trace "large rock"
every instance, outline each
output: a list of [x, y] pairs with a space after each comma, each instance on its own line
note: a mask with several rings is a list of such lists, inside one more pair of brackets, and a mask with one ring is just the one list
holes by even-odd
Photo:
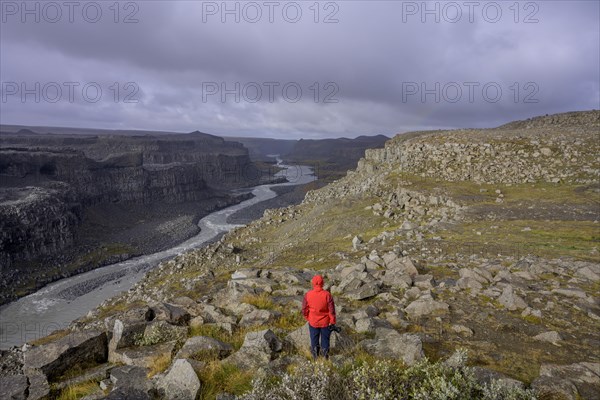
[[119, 366], [114, 368], [110, 372], [110, 380], [113, 385], [113, 389], [106, 398], [112, 400], [151, 400], [149, 393], [152, 388], [152, 384], [147, 377], [148, 370], [138, 366]]
[[361, 333], [369, 333], [374, 332], [377, 326], [374, 318], [368, 317], [367, 318], [363, 318], [359, 319], [355, 322], [355, 328], [356, 332]]
[[125, 363], [123, 357], [123, 353], [120, 349], [129, 348], [137, 346], [148, 346], [168, 342], [182, 342], [187, 336], [187, 328], [179, 326], [172, 325], [163, 320], [148, 322], [130, 322], [118, 319], [114, 324], [113, 334], [108, 346], [108, 361], [115, 363]]
[[162, 303], [153, 307], [152, 308], [156, 316], [156, 320], [162, 320], [174, 325], [184, 326], [188, 324], [191, 318], [191, 314], [183, 308], [172, 304], [166, 303]]
[[397, 258], [386, 263], [386, 268], [389, 270], [393, 270], [399, 273], [408, 275], [412, 278], [418, 275], [418, 271], [414, 264], [409, 257], [404, 257], [402, 258]]
[[270, 323], [277, 319], [281, 315], [280, 313], [262, 309], [256, 309], [244, 315], [243, 316], [239, 323], [240, 326], [265, 325]]
[[118, 349], [135, 345], [146, 329], [147, 322], [130, 322], [126, 320], [118, 319], [114, 321], [111, 339], [108, 346], [108, 360], [111, 362], [119, 362], [119, 358], [115, 356], [114, 352]]
[[170, 360], [177, 342], [173, 341], [171, 342], [161, 343], [149, 346], [133, 347], [117, 349], [113, 355], [113, 362], [120, 362], [126, 365], [132, 365], [150, 369], [154, 364], [158, 358], [166, 357]]
[[505, 375], [495, 371], [482, 367], [475, 366], [477, 367], [470, 367], [473, 374], [479, 383], [489, 385], [493, 383], [508, 388], [524, 388], [525, 386], [523, 382], [513, 379]]
[[532, 386], [537, 392], [540, 398], [557, 398], [569, 400], [588, 399], [598, 399], [600, 391], [600, 363], [581, 362], [576, 364], [562, 365], [545, 364], [540, 367], [540, 376], [532, 382]]
[[353, 300], [364, 300], [375, 296], [380, 293], [380, 285], [376, 282], [369, 282], [365, 283], [362, 283], [359, 287], [349, 291], [345, 292], [346, 297]]
[[352, 244], [353, 248], [355, 251], [360, 249], [363, 242], [363, 241], [360, 237], [356, 236], [352, 239]]
[[242, 349], [249, 348], [259, 349], [261, 351], [271, 354], [281, 351], [282, 347], [282, 343], [273, 332], [269, 329], [260, 331], [250, 332], [246, 334]]
[[562, 340], [561, 336], [558, 332], [554, 331], [549, 331], [538, 334], [532, 338], [535, 340], [549, 342], [553, 344], [558, 344], [556, 343]]
[[257, 269], [241, 269], [237, 270], [232, 274], [231, 279], [234, 280], [247, 279], [258, 278], [260, 275], [261, 270]]
[[461, 279], [472, 279], [478, 282], [483, 285], [489, 283], [490, 280], [492, 280], [491, 274], [487, 271], [480, 269], [475, 270], [473, 269], [463, 268], [459, 270], [459, 274]]
[[249, 332], [246, 336], [243, 344], [239, 351], [228, 357], [225, 361], [233, 364], [242, 369], [254, 369], [264, 367], [271, 361], [276, 358], [277, 354], [282, 350], [282, 343], [271, 330], [263, 330], [255, 332]]
[[408, 366], [412, 365], [417, 361], [424, 357], [421, 340], [418, 335], [410, 334], [399, 334], [396, 330], [387, 328], [377, 328], [374, 339], [363, 340], [360, 344], [360, 346], [375, 357], [400, 359]]
[[108, 355], [107, 347], [108, 341], [106, 332], [100, 331], [82, 331], [71, 333], [55, 341], [39, 346], [34, 346], [28, 349], [24, 354], [24, 369], [29, 371], [34, 370], [39, 370], [50, 382], [59, 377], [68, 370], [76, 366], [93, 364], [106, 362]]
[[201, 387], [201, 383], [192, 366], [186, 359], [178, 359], [173, 364], [169, 371], [157, 384], [158, 388], [163, 390], [165, 398], [169, 400], [195, 400]]
[[474, 292], [478, 292], [483, 289], [483, 286], [480, 281], [471, 277], [462, 277], [456, 281], [456, 284], [459, 288], [464, 289], [470, 289]]
[[413, 284], [412, 276], [399, 269], [391, 269], [384, 272], [386, 273], [381, 277], [381, 282], [385, 285], [397, 288], [407, 289]]
[[146, 345], [149, 344], [155, 344], [173, 341], [183, 342], [187, 336], [187, 327], [172, 325], [165, 321], [154, 321], [146, 325], [142, 336], [138, 340], [138, 344]]
[[527, 303], [519, 296], [514, 293], [514, 289], [511, 285], [507, 285], [503, 290], [501, 295], [498, 299], [499, 303], [503, 305], [507, 310], [513, 311], [519, 309], [524, 309], [528, 307]]
[[29, 384], [28, 395], [27, 399], [30, 400], [46, 399], [50, 391], [50, 385], [46, 376], [41, 370], [37, 369], [25, 369], [24, 372], [26, 373]]
[[413, 319], [423, 317], [421, 316], [439, 315], [443, 314], [448, 313], [449, 309], [448, 303], [436, 301], [430, 298], [419, 298], [408, 305], [405, 309], [405, 311], [408, 317]]
[[206, 304], [201, 311], [201, 315], [205, 323], [224, 323], [235, 324], [237, 319], [232, 316], [227, 315], [222, 311], [218, 308], [212, 305]]
[[[297, 349], [301, 349], [310, 350], [310, 341], [309, 326], [307, 322], [306, 324], [287, 335], [286, 340], [292, 344]], [[351, 347], [353, 343], [349, 336], [343, 330], [339, 333], [333, 331], [330, 337], [330, 349], [342, 350]]]
[[590, 266], [586, 266], [582, 268], [578, 268], [575, 273], [576, 276], [580, 278], [594, 282], [596, 282], [600, 281], [600, 270], [599, 272], [597, 267], [595, 272]]
[[27, 397], [29, 384], [26, 375], [10, 375], [0, 377], [0, 400], [25, 400]]
[[176, 358], [194, 358], [200, 355], [212, 355], [220, 359], [227, 357], [233, 352], [233, 347], [229, 344], [225, 343], [213, 338], [201, 336], [196, 336], [188, 339], [176, 355]]

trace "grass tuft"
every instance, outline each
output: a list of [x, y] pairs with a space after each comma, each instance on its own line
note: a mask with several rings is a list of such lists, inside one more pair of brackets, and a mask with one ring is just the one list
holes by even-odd
[[217, 394], [224, 392], [236, 395], [240, 395], [246, 392], [252, 388], [252, 380], [253, 376], [252, 372], [240, 370], [237, 366], [231, 364], [212, 361], [200, 372], [199, 377], [201, 381], [201, 392], [199, 398], [202, 400], [214, 400]]

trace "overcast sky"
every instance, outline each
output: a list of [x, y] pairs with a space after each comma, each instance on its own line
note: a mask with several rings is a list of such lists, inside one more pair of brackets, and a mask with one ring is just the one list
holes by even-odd
[[2, 96], [0, 123], [118, 129], [164, 130], [186, 132], [196, 130], [220, 135], [289, 138], [313, 138], [385, 134], [390, 136], [408, 130], [465, 127], [487, 127], [542, 114], [600, 108], [599, 1], [490, 2], [427, 2], [373, 1], [226, 2], [226, 11], [222, 2], [180, 1], [121, 2], [116, 8], [113, 1], [54, 3], [30, 1], [26, 3], [1, 0], [2, 16], [0, 39], [0, 72]]

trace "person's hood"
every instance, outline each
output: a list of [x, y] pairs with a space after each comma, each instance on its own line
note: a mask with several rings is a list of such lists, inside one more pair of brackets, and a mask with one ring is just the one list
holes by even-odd
[[324, 282], [322, 276], [320, 275], [315, 275], [312, 279], [312, 284], [314, 289], [322, 289], [323, 287]]

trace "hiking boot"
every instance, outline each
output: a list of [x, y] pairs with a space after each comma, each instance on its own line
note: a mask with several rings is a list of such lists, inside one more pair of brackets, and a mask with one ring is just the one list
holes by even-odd
[[311, 350], [312, 355], [314, 360], [316, 360], [318, 357], [320, 353], [320, 346], [316, 346], [318, 347], [313, 347]]

